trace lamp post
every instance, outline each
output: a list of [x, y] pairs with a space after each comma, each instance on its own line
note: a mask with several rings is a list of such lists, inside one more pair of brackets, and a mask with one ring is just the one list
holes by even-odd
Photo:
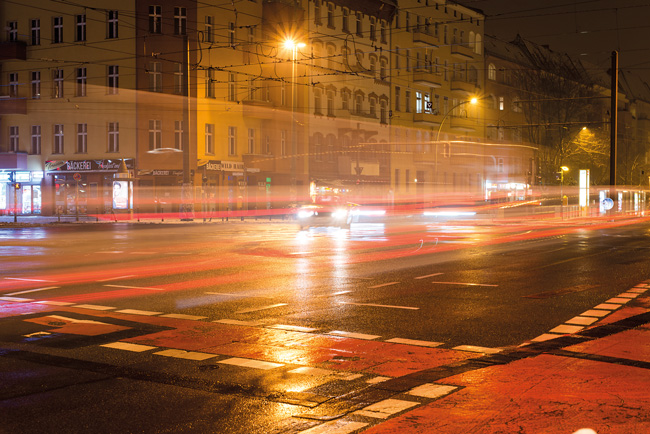
[[560, 190], [561, 202], [561, 216], [563, 220], [563, 208], [564, 204], [563, 187], [563, 180], [564, 172], [568, 172], [570, 169], [566, 166], [561, 166], [560, 169], [560, 176], [561, 186]]
[[291, 201], [295, 202], [297, 186], [297, 164], [296, 160], [297, 156], [296, 126], [295, 113], [297, 104], [296, 83], [296, 79], [297, 59], [298, 49], [306, 46], [304, 43], [298, 42], [293, 39], [289, 38], [284, 41], [284, 49], [291, 50], [292, 68], [292, 83], [291, 124], [291, 150], [292, 154], [291, 159], [291, 183], [290, 190]]

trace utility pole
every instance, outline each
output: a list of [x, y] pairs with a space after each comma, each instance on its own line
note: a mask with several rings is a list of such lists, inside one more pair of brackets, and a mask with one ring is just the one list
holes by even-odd
[[612, 51], [611, 78], [611, 103], [610, 114], [611, 123], [610, 128], [611, 132], [610, 141], [610, 194], [612, 199], [616, 202], [617, 166], [617, 104], [618, 82], [618, 51]]
[[193, 221], [193, 180], [191, 175], [189, 129], [190, 126], [189, 115], [189, 43], [188, 36], [184, 34], [183, 41], [183, 57], [182, 66], [183, 70], [182, 81], [182, 128], [183, 174], [181, 196], [181, 220], [186, 221]]

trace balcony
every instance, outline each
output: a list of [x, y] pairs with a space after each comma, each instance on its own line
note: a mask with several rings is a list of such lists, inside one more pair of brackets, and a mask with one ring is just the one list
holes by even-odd
[[463, 116], [459, 117], [454, 117], [450, 118], [450, 127], [452, 130], [466, 132], [472, 132], [476, 131], [479, 125], [478, 120], [474, 118], [470, 118]]
[[422, 46], [435, 48], [439, 48], [439, 37], [435, 36], [422, 31], [414, 30], [413, 33], [413, 43]]
[[242, 112], [244, 117], [248, 117], [260, 119], [272, 119], [276, 111], [271, 101], [267, 101], [251, 99], [241, 101], [242, 105]]
[[440, 88], [442, 83], [441, 76], [430, 71], [423, 69], [415, 69], [412, 74], [412, 80], [414, 84], [436, 88]]
[[459, 44], [451, 44], [451, 54], [456, 57], [460, 58], [464, 60], [471, 59], [474, 57], [474, 53], [471, 47]]
[[20, 114], [25, 115], [27, 114], [27, 100], [24, 98], [20, 98], [5, 96], [0, 96], [0, 115]]
[[12, 42], [4, 42], [0, 43], [0, 61], [9, 60], [26, 60], [26, 43], [21, 41], [16, 41]]
[[438, 114], [428, 113], [413, 113], [413, 122], [418, 124], [434, 126], [438, 126], [440, 123], [440, 117]]
[[451, 80], [450, 87], [451, 91], [463, 92], [467, 95], [472, 95], [476, 93], [477, 89], [476, 84], [456, 79], [457, 80]]

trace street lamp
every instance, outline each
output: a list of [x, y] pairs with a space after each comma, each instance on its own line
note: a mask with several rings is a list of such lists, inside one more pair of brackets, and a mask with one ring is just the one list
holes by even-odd
[[291, 148], [292, 152], [291, 163], [291, 201], [295, 202], [297, 178], [297, 166], [296, 162], [297, 154], [296, 127], [295, 112], [297, 103], [296, 84], [296, 74], [298, 49], [306, 46], [306, 44], [295, 40], [291, 38], [287, 38], [284, 42], [284, 49], [291, 50], [292, 66], [292, 95], [291, 118]]
[[566, 166], [562, 166], [561, 165], [559, 175], [560, 173], [561, 189], [560, 187], [561, 205], [561, 215], [563, 219], [563, 208], [564, 204], [563, 187], [563, 180], [564, 172], [568, 172], [570, 169]]

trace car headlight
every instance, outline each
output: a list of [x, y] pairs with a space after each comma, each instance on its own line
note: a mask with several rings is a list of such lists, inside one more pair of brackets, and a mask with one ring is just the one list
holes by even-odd
[[305, 219], [310, 217], [314, 215], [314, 212], [312, 211], [304, 210], [300, 210], [297, 215], [299, 219]]
[[346, 209], [337, 209], [332, 212], [332, 216], [333, 218], [338, 220], [347, 218], [348, 212]]

